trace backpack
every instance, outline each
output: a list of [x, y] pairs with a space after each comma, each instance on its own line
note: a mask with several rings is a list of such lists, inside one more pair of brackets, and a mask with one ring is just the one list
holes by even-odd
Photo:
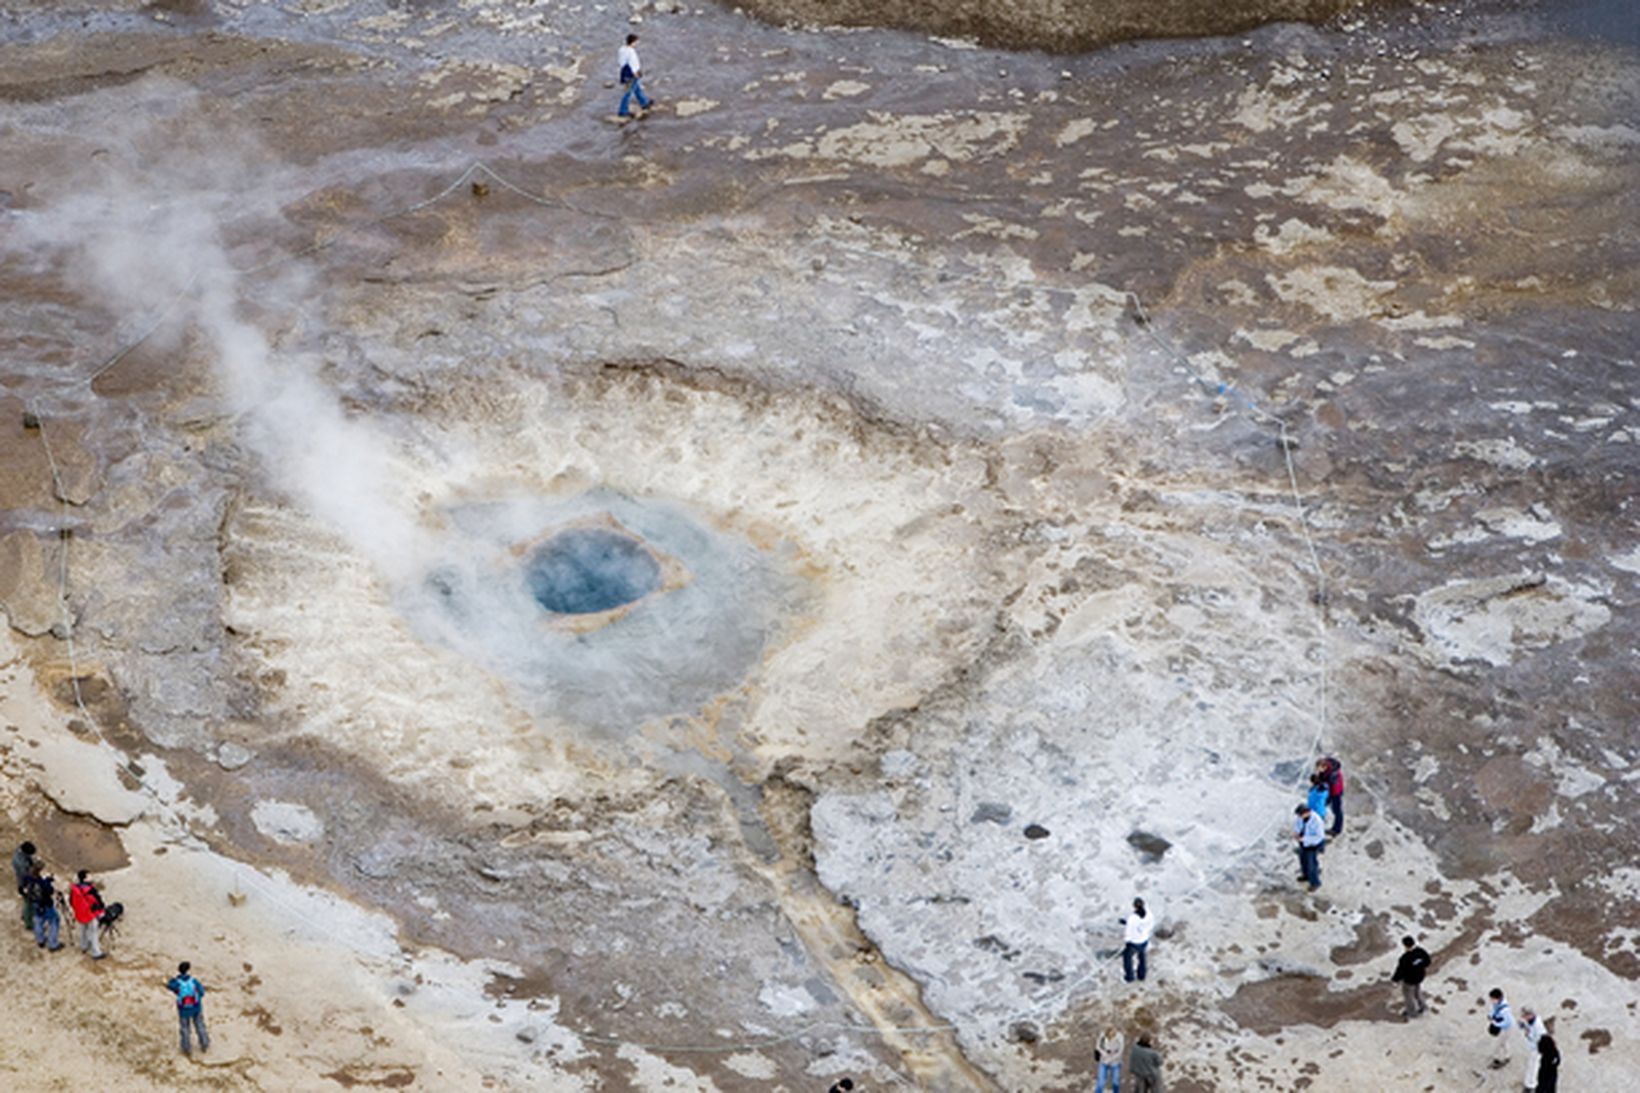
[[1333, 757], [1328, 757], [1324, 759], [1328, 791], [1330, 796], [1341, 796], [1344, 791], [1344, 778], [1340, 761]]
[[203, 990], [198, 980], [190, 975], [176, 981], [177, 1004], [179, 1009], [197, 1007], [200, 1003]]

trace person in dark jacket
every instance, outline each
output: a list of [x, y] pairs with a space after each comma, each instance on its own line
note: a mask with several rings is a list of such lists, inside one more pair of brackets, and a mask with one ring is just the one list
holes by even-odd
[[1552, 1034], [1544, 1033], [1537, 1041], [1538, 1064], [1536, 1093], [1557, 1093], [1560, 1055]]
[[60, 918], [55, 903], [54, 877], [45, 873], [40, 863], [34, 862], [33, 873], [28, 886], [28, 896], [32, 903], [32, 917], [34, 933], [38, 945], [52, 952], [63, 948], [59, 940]]
[[1410, 935], [1402, 938], [1403, 952], [1392, 977], [1392, 982], [1400, 982], [1404, 1001], [1404, 1015], [1408, 1020], [1421, 1015], [1428, 1010], [1421, 987], [1431, 960], [1429, 954], [1417, 944]]
[[12, 866], [14, 874], [14, 888], [20, 898], [22, 906], [21, 915], [25, 928], [33, 928], [33, 902], [28, 893], [36, 862], [36, 848], [32, 842], [24, 841], [14, 852], [12, 859]]
[[1162, 1075], [1162, 1060], [1148, 1035], [1140, 1035], [1129, 1055], [1129, 1073], [1134, 1093], [1165, 1093]]
[[190, 1044], [190, 1027], [197, 1032], [201, 1053], [209, 1052], [209, 1038], [202, 1012], [202, 1005], [205, 986], [196, 978], [191, 975], [189, 961], [179, 963], [177, 975], [166, 983], [166, 987], [175, 995], [180, 1028], [180, 1046], [184, 1056], [191, 1055]]

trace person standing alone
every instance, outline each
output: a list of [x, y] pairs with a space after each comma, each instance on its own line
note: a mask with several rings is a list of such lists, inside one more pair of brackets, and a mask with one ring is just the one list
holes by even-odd
[[77, 873], [77, 881], [70, 889], [70, 905], [78, 927], [79, 948], [97, 961], [105, 956], [100, 945], [101, 920], [104, 913], [103, 902], [94, 884], [89, 881], [87, 871], [82, 870]]
[[1402, 938], [1403, 951], [1392, 977], [1392, 982], [1400, 982], [1404, 1001], [1404, 1016], [1409, 1019], [1422, 1015], [1428, 1010], [1421, 986], [1431, 961], [1429, 954], [1417, 944], [1410, 935]]
[[180, 1028], [180, 1044], [182, 1053], [186, 1056], [191, 1056], [190, 1027], [197, 1032], [201, 1053], [208, 1052], [209, 1038], [203, 1017], [202, 1005], [205, 989], [202, 983], [190, 974], [191, 964], [184, 960], [178, 966], [177, 975], [167, 982], [166, 987], [175, 995]]
[[639, 39], [637, 34], [628, 34], [624, 44], [618, 52], [618, 62], [620, 66], [620, 81], [625, 88], [618, 110], [618, 116], [625, 118], [632, 116], [629, 107], [634, 96], [641, 110], [648, 110], [653, 103], [645, 94], [641, 86], [641, 60], [635, 47]]
[[1133, 912], [1124, 920], [1124, 938], [1123, 961], [1124, 979], [1128, 982], [1145, 981], [1147, 969], [1147, 951], [1155, 920], [1148, 914], [1144, 900], [1137, 897], [1133, 902]]

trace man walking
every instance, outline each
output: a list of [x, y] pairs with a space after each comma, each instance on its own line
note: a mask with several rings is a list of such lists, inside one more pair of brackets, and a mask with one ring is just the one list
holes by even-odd
[[70, 906], [78, 927], [79, 946], [81, 951], [89, 953], [94, 960], [103, 959], [105, 955], [100, 946], [101, 919], [104, 913], [104, 905], [95, 885], [89, 881], [87, 871], [82, 870], [77, 873], [77, 882], [70, 888]]
[[1501, 1069], [1507, 1065], [1510, 1052], [1508, 1032], [1515, 1027], [1515, 1021], [1509, 1004], [1500, 988], [1493, 988], [1489, 992], [1490, 1003], [1488, 1009], [1488, 1034], [1494, 1038], [1496, 1044], [1490, 1066], [1494, 1069]]
[[1538, 1087], [1539, 1063], [1539, 1041], [1548, 1033], [1544, 1023], [1532, 1007], [1522, 1007], [1520, 1027], [1527, 1044], [1524, 1078], [1524, 1089], [1529, 1093], [1534, 1093]]
[[190, 974], [191, 963], [184, 961], [178, 965], [178, 974], [167, 982], [166, 987], [175, 995], [180, 1028], [180, 1046], [184, 1056], [191, 1056], [190, 1027], [197, 1032], [201, 1053], [208, 1052], [209, 1039], [202, 1013], [202, 1003], [205, 989], [202, 983]]
[[[1148, 914], [1144, 900], [1135, 897], [1133, 904], [1133, 912], [1124, 920], [1124, 938], [1123, 961], [1124, 978], [1126, 982], [1145, 981], [1147, 966], [1146, 960], [1148, 945], [1155, 921]], [[1138, 967], [1135, 974], [1135, 962]]]
[[25, 928], [32, 928], [33, 901], [28, 892], [36, 862], [36, 848], [32, 842], [24, 841], [14, 852], [12, 859], [12, 866], [14, 874], [14, 887], [20, 898], [22, 906], [21, 915]]
[[1391, 980], [1400, 983], [1404, 1002], [1404, 1016], [1409, 1020], [1426, 1012], [1427, 1008], [1422, 989], [1422, 983], [1431, 961], [1429, 954], [1421, 947], [1417, 945], [1411, 935], [1402, 938], [1403, 951]]
[[1326, 838], [1320, 818], [1306, 805], [1299, 805], [1295, 811], [1294, 837], [1296, 842], [1300, 868], [1300, 880], [1306, 883], [1312, 892], [1318, 890], [1321, 884], [1319, 860], [1320, 849]]
[[1150, 1036], [1141, 1034], [1130, 1053], [1129, 1060], [1130, 1075], [1135, 1093], [1165, 1093], [1162, 1076], [1162, 1058], [1152, 1045]]
[[54, 877], [44, 873], [43, 867], [37, 860], [32, 867], [32, 873], [27, 889], [32, 908], [32, 923], [37, 945], [53, 952], [62, 948], [59, 938], [60, 920], [55, 904]]
[[641, 62], [635, 46], [639, 39], [637, 34], [628, 34], [625, 43], [618, 52], [618, 63], [620, 67], [620, 81], [625, 88], [618, 110], [618, 116], [625, 118], [632, 117], [629, 109], [631, 100], [635, 97], [641, 110], [648, 110], [652, 104], [641, 87]]

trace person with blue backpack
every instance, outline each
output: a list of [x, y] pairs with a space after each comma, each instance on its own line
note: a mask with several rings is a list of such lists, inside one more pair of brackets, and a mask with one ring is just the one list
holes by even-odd
[[190, 1029], [196, 1032], [202, 1054], [209, 1049], [209, 1038], [202, 1012], [202, 1006], [205, 987], [190, 971], [191, 965], [187, 960], [178, 965], [178, 974], [166, 983], [166, 987], [175, 995], [180, 1028], [180, 1042], [182, 1053], [186, 1056], [191, 1056]]

